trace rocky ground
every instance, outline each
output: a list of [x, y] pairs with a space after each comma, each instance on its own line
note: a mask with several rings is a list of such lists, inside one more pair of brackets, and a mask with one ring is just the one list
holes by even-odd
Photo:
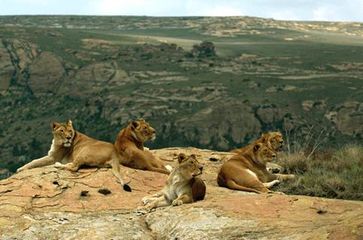
[[168, 148], [153, 151], [169, 164], [175, 165], [177, 153], [195, 154], [204, 165], [205, 172], [202, 177], [207, 182], [207, 193], [205, 201], [174, 207], [166, 207], [142, 216], [136, 211], [142, 197], [155, 192], [162, 188], [167, 176], [157, 173], [122, 168], [123, 173], [128, 175], [133, 192], [123, 192], [109, 169], [82, 169], [76, 173], [58, 170], [51, 166], [25, 171], [0, 181], [0, 239], [7, 239], [173, 239], [340, 239], [363, 239], [363, 203], [358, 201], [347, 201], [301, 196], [272, 194], [264, 195], [234, 191], [218, 187], [215, 180], [218, 170], [223, 162], [227, 160], [231, 153], [209, 151], [193, 148]]

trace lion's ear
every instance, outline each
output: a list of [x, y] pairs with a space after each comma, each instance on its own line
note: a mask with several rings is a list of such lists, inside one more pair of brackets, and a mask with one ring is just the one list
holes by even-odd
[[70, 120], [68, 120], [67, 123], [68, 126], [72, 126], [72, 121]]
[[144, 122], [146, 121], [142, 118], [137, 119], [142, 122]]
[[139, 125], [140, 124], [136, 121], [132, 121], [131, 124], [131, 126], [132, 130], [136, 129]]
[[263, 133], [261, 136], [261, 142], [266, 143], [268, 140], [269, 134], [267, 133]]
[[58, 128], [61, 124], [57, 122], [52, 122], [51, 125], [52, 130], [54, 130]]
[[256, 143], [258, 144], [255, 144], [253, 148], [254, 152], [257, 152], [262, 146], [262, 144], [260, 143]]
[[196, 159], [196, 155], [195, 154], [191, 154], [190, 157], [194, 159]]
[[186, 158], [186, 155], [184, 153], [180, 153], [178, 156], [178, 161], [179, 163], [183, 162]]

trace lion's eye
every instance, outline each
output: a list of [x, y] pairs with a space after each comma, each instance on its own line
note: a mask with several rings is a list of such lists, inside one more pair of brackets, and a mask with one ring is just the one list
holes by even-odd
[[62, 129], [59, 131], [62, 133], [64, 133], [64, 130]]

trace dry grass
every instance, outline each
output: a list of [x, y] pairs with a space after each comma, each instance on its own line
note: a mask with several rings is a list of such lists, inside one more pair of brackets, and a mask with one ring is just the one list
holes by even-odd
[[363, 147], [355, 145], [348, 145], [338, 150], [315, 151], [312, 155], [310, 151], [300, 151], [288, 154], [283, 154], [278, 162], [284, 169], [285, 173], [292, 173], [297, 175], [296, 179], [288, 182], [282, 183], [278, 186], [276, 190], [291, 194], [305, 195], [322, 197], [346, 199], [363, 200]]

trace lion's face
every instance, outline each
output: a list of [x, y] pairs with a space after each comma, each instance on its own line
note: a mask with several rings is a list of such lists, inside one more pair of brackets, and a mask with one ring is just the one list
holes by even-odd
[[62, 145], [65, 147], [69, 147], [71, 146], [75, 135], [75, 131], [72, 125], [72, 121], [70, 120], [66, 123], [61, 123], [53, 122], [52, 124], [52, 128], [53, 132], [54, 140], [57, 144]]
[[179, 167], [178, 165], [179, 170], [184, 177], [188, 179], [190, 179], [196, 176], [201, 175], [203, 170], [203, 166], [198, 162], [195, 155], [193, 154], [189, 156], [184, 155], [186, 154], [180, 153], [178, 157]]
[[276, 153], [271, 149], [267, 146], [261, 143], [258, 143], [253, 147], [253, 151], [255, 158], [266, 163], [266, 162], [270, 162], [275, 159], [276, 159]]
[[283, 146], [284, 141], [283, 138], [282, 134], [279, 132], [269, 132], [262, 135], [263, 141], [263, 142], [267, 143], [267, 144], [272, 150], [277, 151], [281, 150]]
[[150, 126], [150, 124], [143, 119], [140, 119], [130, 122], [132, 133], [136, 139], [140, 141], [140, 142], [144, 142], [150, 140], [155, 140], [156, 136], [156, 132], [155, 129]]

